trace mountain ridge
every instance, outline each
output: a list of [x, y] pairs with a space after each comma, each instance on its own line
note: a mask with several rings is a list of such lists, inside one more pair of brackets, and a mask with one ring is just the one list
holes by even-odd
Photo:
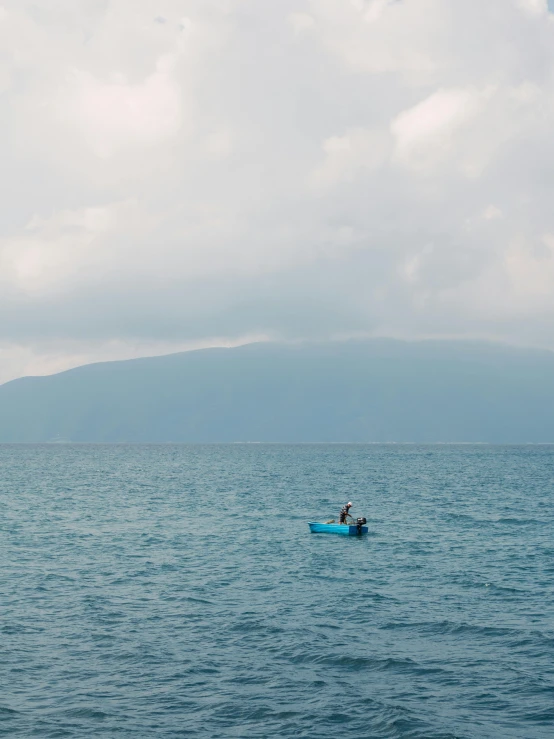
[[216, 347], [160, 356], [88, 364], [48, 376], [19, 378], [0, 385], [0, 442], [43, 442], [59, 438], [87, 442], [227, 442], [236, 441], [315, 442], [452, 442], [535, 443], [554, 441], [554, 353], [541, 349], [528, 349], [490, 342], [442, 340], [405, 341], [378, 339], [283, 344], [259, 342], [230, 348]]

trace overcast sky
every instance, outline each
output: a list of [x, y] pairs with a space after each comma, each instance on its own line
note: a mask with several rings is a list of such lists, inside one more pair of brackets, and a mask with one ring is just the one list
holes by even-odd
[[25, 374], [43, 374], [92, 361], [171, 352], [188, 347], [231, 344], [262, 338], [290, 339], [380, 335], [403, 337], [485, 337], [554, 349], [554, 17], [543, 0], [0, 0], [0, 382]]

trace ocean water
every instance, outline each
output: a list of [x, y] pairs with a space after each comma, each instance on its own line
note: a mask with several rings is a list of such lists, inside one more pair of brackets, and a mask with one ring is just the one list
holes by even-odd
[[[0, 447], [0, 735], [10, 737], [108, 737], [112, 738], [259, 737], [462, 739], [553, 738], [554, 727], [554, 446], [270, 445], [23, 445]], [[349, 498], [355, 514], [368, 517], [370, 535], [364, 538], [310, 534], [306, 521], [334, 517]]]

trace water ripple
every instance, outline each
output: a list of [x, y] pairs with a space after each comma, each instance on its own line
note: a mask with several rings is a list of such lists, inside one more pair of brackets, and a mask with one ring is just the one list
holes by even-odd
[[[551, 739], [554, 722], [553, 447], [299, 445], [159, 446], [1, 445], [0, 518], [0, 736], [54, 738], [295, 737], [361, 739]], [[364, 539], [310, 535], [305, 521], [332, 516], [349, 497], [369, 521], [371, 535]]]

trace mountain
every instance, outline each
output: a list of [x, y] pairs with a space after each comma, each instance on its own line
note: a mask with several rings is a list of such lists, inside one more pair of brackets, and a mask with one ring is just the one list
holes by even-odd
[[382, 442], [386, 441], [527, 443], [554, 442], [554, 353], [478, 342], [430, 341], [412, 342], [378, 339], [372, 340], [289, 345], [268, 343], [194, 351], [159, 357], [87, 365], [48, 377], [26, 377], [0, 385], [0, 442], [41, 442], [59, 439], [81, 442], [220, 442], [243, 441], [304, 442]]

